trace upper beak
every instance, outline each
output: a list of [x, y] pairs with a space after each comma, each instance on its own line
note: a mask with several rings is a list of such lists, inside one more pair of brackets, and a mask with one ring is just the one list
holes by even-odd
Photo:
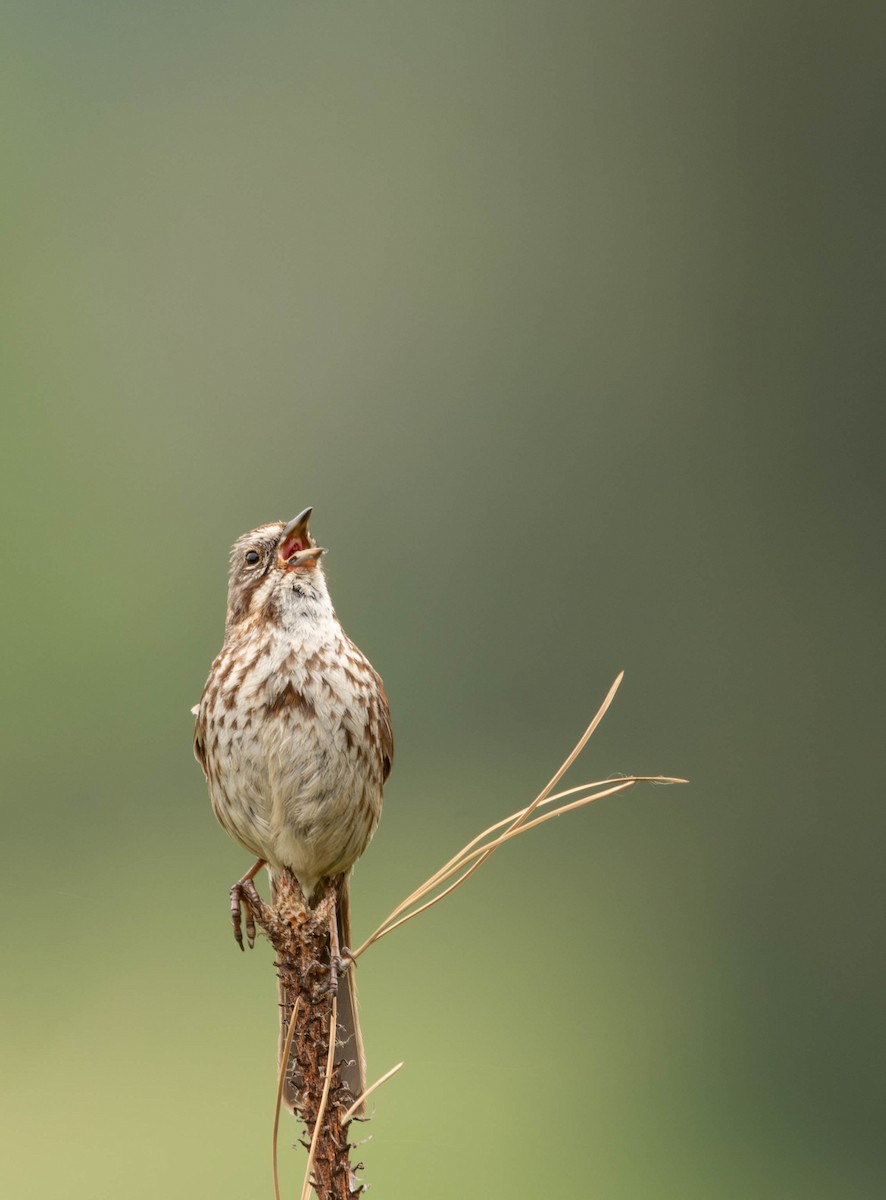
[[286, 525], [281, 534], [279, 544], [282, 552], [284, 544], [288, 538], [294, 537], [300, 539], [304, 546], [308, 542], [308, 524], [313, 511], [312, 507], [308, 507]]
[[324, 552], [322, 548], [314, 546], [308, 530], [308, 525], [313, 509], [308, 507], [284, 527], [278, 542], [278, 559], [282, 566], [294, 567], [315, 564], [320, 555]]

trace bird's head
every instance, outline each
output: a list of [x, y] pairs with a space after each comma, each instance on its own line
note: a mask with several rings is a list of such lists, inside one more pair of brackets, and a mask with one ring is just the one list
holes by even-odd
[[329, 599], [325, 578], [319, 559], [325, 550], [317, 545], [307, 527], [313, 510], [309, 507], [288, 523], [276, 522], [258, 527], [238, 538], [231, 550], [226, 624], [230, 628], [257, 614], [264, 614], [271, 620], [281, 621], [286, 613], [308, 604], [329, 604]]

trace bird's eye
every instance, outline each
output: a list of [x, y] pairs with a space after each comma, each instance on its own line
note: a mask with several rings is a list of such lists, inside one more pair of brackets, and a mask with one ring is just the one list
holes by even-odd
[[249, 564], [254, 564], [258, 562], [260, 557], [258, 551], [252, 550], [246, 553], [245, 557], [245, 561]]

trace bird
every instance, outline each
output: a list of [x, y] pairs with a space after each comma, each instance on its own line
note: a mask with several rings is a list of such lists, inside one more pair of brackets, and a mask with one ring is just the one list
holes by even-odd
[[[264, 524], [237, 538], [231, 550], [224, 642], [212, 665], [196, 713], [194, 752], [206, 778], [213, 812], [224, 830], [256, 860], [231, 891], [234, 933], [242, 950], [240, 903], [246, 908], [248, 943], [254, 945], [254, 924], [245, 890], [260, 869], [268, 867], [272, 889], [284, 868], [295, 876], [309, 905], [317, 903], [330, 879], [335, 885], [335, 934], [343, 956], [351, 945], [349, 872], [368, 845], [380, 820], [384, 787], [393, 763], [393, 737], [388, 699], [380, 676], [345, 632], [333, 608], [318, 546], [309, 530], [310, 506], [292, 520]], [[366, 1090], [365, 1062], [357, 1006], [355, 969], [345, 971], [346, 986], [339, 994], [337, 1040], [345, 1051], [340, 1077], [356, 1099]], [[285, 1099], [292, 1109], [297, 1100], [289, 1082]]]

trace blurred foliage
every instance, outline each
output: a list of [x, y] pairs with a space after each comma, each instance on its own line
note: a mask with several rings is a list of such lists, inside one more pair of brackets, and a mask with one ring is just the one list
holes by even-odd
[[[374, 948], [359, 969], [372, 1077], [404, 1057], [408, 1067], [380, 1093], [363, 1158], [378, 1195], [852, 1200], [882, 1195], [883, 657], [882, 5], [517, 2], [509, 3], [24, 4], [5, 5], [0, 77], [6, 138], [2, 482], [5, 512], [4, 789], [4, 1087], [0, 1192], [9, 1197], [268, 1197], [276, 1001], [267, 946], [240, 957], [226, 925], [226, 888], [246, 864], [215, 824], [190, 747], [192, 706], [221, 638], [227, 547], [244, 529], [313, 504], [339, 615], [389, 685], [398, 754], [381, 829], [354, 882], [358, 935], [476, 831], [532, 797], [564, 756], [622, 666], [628, 678], [580, 766], [581, 779], [627, 771], [687, 773], [691, 788], [637, 791], [557, 822], [507, 849], [446, 905]], [[292, 1192], [303, 1159], [284, 1155]]]

